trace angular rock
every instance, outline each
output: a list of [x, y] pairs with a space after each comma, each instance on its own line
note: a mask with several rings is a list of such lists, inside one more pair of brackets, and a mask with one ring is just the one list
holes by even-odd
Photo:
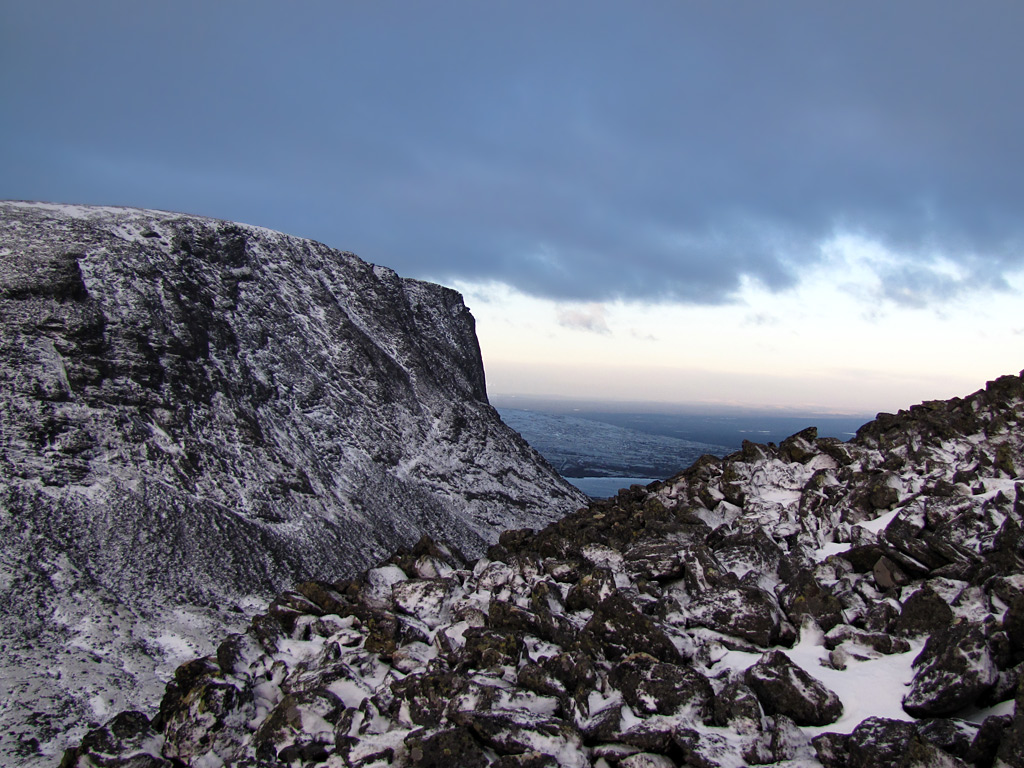
[[894, 631], [906, 635], [930, 634], [946, 628], [954, 621], [954, 614], [949, 606], [929, 585], [925, 584], [911, 595], [904, 603], [899, 616], [894, 623]]
[[752, 585], [740, 585], [735, 587], [714, 589], [700, 595], [687, 607], [688, 621], [689, 626], [702, 626], [747, 640], [763, 647], [771, 646], [780, 639], [783, 631], [781, 624], [781, 613], [774, 598], [763, 590]]
[[975, 762], [971, 752], [971, 748], [979, 731], [979, 727], [973, 723], [961, 720], [955, 720], [943, 718], [920, 720], [916, 725], [918, 734], [928, 742], [949, 754], [969, 763]]
[[[792, 719], [780, 714], [771, 718], [765, 732], [770, 737], [767, 741], [767, 756], [770, 761], [781, 762], [809, 757], [813, 750], [808, 737], [803, 731]], [[764, 751], [758, 744], [754, 751], [759, 757]]]
[[1012, 721], [1004, 728], [997, 752], [997, 766], [1000, 762], [1011, 768], [1024, 768], [1024, 684], [1018, 690], [1015, 700], [1015, 710]]
[[849, 768], [849, 735], [829, 732], [825, 732], [813, 738], [811, 742], [816, 754], [817, 758], [825, 768]]
[[688, 593], [699, 595], [723, 584], [723, 577], [726, 572], [723, 564], [719, 562], [712, 549], [704, 544], [697, 544], [689, 547], [686, 552], [684, 579]]
[[481, 746], [465, 728], [454, 728], [435, 732], [415, 731], [404, 739], [408, 750], [410, 765], [416, 768], [453, 768], [457, 765], [466, 768], [484, 768], [490, 764]]
[[741, 576], [752, 571], [758, 574], [776, 574], [783, 558], [782, 551], [776, 542], [758, 525], [752, 529], [744, 528], [726, 533], [723, 526], [708, 536], [707, 543], [713, 550], [718, 561], [728, 570], [736, 573]]
[[658, 580], [677, 579], [685, 574], [685, 550], [675, 541], [655, 541], [639, 542], [624, 553], [627, 569], [636, 577]]
[[899, 565], [887, 556], [883, 555], [875, 563], [872, 568], [873, 575], [876, 583], [881, 589], [886, 590], [906, 585], [910, 582], [910, 578]]
[[578, 731], [564, 721], [545, 718], [523, 712], [468, 712], [460, 712], [455, 718], [458, 723], [468, 728], [478, 740], [502, 755], [514, 755], [530, 752], [534, 752], [560, 759], [566, 768], [589, 768], [589, 761], [586, 757]]
[[801, 570], [785, 587], [779, 595], [779, 602], [792, 624], [799, 627], [805, 617], [811, 618], [823, 631], [827, 632], [843, 621], [843, 605], [828, 588], [820, 584], [809, 570]]
[[915, 717], [941, 717], [951, 715], [975, 703], [991, 690], [998, 678], [998, 671], [991, 654], [987, 637], [982, 627], [965, 622], [960, 622], [931, 635], [922, 651], [914, 662], [916, 671], [909, 691], [902, 701], [904, 710]]
[[[284, 747], [293, 747], [292, 751], [306, 749], [307, 754], [315, 749], [318, 744], [325, 757], [335, 749], [335, 728], [345, 708], [343, 703], [336, 695], [324, 689], [316, 689], [306, 692], [286, 695], [268, 715], [255, 734], [253, 742], [257, 756], [267, 760], [276, 760]], [[313, 723], [323, 723], [318, 729]]]
[[391, 687], [397, 701], [406, 703], [412, 722], [417, 725], [437, 728], [446, 716], [448, 707], [466, 687], [467, 681], [459, 675], [449, 672], [438, 671], [413, 674], [393, 683]]
[[[736, 633], [746, 619], [741, 608], [712, 627], [696, 620], [721, 593], [748, 594], [778, 618], [777, 643], [795, 636], [785, 613], [823, 624], [842, 617], [823, 638], [836, 670], [848, 661], [849, 675], [887, 666], [880, 653], [906, 652], [910, 643], [891, 629], [927, 637], [908, 696], [924, 691], [945, 707], [963, 692], [939, 679], [956, 669], [957, 685], [970, 687], [979, 669], [995, 669], [995, 681], [974, 691], [970, 706], [988, 707], [1010, 696], [1022, 677], [1014, 604], [1024, 581], [1012, 568], [971, 565], [998, 551], [1016, 561], [1014, 521], [1024, 512], [1024, 493], [1012, 500], [985, 434], [999, 435], [1024, 461], [1024, 440], [1014, 428], [1024, 417], [1024, 403], [972, 398], [896, 414], [839, 451], [823, 451], [804, 464], [782, 458], [774, 446], [751, 447], [722, 461], [706, 461], [666, 483], [631, 489], [537, 533], [516, 531], [503, 535], [490, 560], [462, 569], [403, 550], [362, 579], [305, 583], [276, 601], [266, 642], [253, 630], [223, 642], [220, 654], [183, 667], [165, 699], [168, 723], [186, 710], [201, 731], [203, 714], [189, 704], [213, 687], [231, 684], [252, 693], [255, 715], [241, 724], [230, 718], [253, 710], [209, 703], [235, 737], [205, 731], [227, 754], [254, 754], [253, 728], [261, 734], [260, 765], [411, 763], [410, 745], [439, 747], [424, 759], [442, 761], [454, 750], [497, 766], [552, 766], [574, 761], [599, 768], [648, 761], [696, 766], [791, 765], [920, 767], [1005, 764], [1018, 754], [1014, 716], [990, 717], [981, 728], [946, 718], [854, 721], [850, 736], [825, 733], [809, 744], [802, 727], [776, 705], [806, 704], [817, 681], [771, 653], [742, 675], [734, 669], [754, 642]], [[883, 536], [862, 503], [870, 481], [882, 476], [907, 499]], [[884, 555], [916, 582], [883, 595], [867, 572]], [[349, 706], [287, 719], [300, 697], [327, 688]], [[416, 580], [450, 579], [452, 586], [435, 610], [422, 611]], [[822, 559], [821, 542], [871, 543], [860, 554]], [[941, 423], [959, 408], [984, 432], [961, 436]], [[683, 572], [656, 569], [672, 551], [683, 552]], [[743, 510], [721, 500], [727, 484], [743, 492]], [[785, 555], [759, 560], [758, 540]], [[953, 482], [962, 468], [969, 469], [974, 489]], [[124, 767], [133, 757], [122, 752], [102, 757]], [[566, 593], [589, 575], [569, 609]], [[801, 612], [800, 604], [817, 600], [823, 608]], [[336, 715], [334, 744], [324, 739]], [[923, 617], [940, 626], [913, 629]], [[767, 677], [784, 691], [765, 689]], [[907, 595], [901, 617], [894, 607]], [[667, 658], [648, 655], [660, 646]]]
[[742, 735], [760, 732], [763, 728], [764, 713], [757, 696], [751, 688], [739, 680], [733, 680], [725, 685], [713, 701], [713, 721], [716, 726], [729, 727]]
[[728, 768], [744, 764], [739, 745], [725, 735], [707, 730], [701, 731], [691, 728], [682, 727], [677, 729], [674, 738], [675, 745], [682, 753], [684, 760], [683, 765], [711, 768]]
[[544, 670], [563, 685], [570, 692], [580, 698], [581, 694], [584, 698], [597, 686], [598, 676], [594, 662], [591, 657], [577, 650], [563, 652], [542, 660], [541, 665]]
[[968, 763], [952, 755], [920, 737], [916, 737], [908, 743], [906, 750], [899, 763], [900, 768], [969, 768]]
[[676, 763], [666, 756], [647, 752], [635, 754], [620, 760], [618, 764], [621, 768], [676, 768]]
[[600, 645], [608, 659], [613, 660], [632, 653], [647, 653], [662, 661], [670, 663], [678, 663], [683, 661], [679, 651], [667, 636], [650, 618], [641, 613], [626, 599], [618, 594], [614, 594], [600, 603], [582, 631], [594, 637]]
[[161, 756], [162, 739], [143, 712], [127, 711], [119, 714], [104, 725], [87, 733], [79, 746], [66, 752], [60, 764], [60, 768], [85, 768], [92, 766], [119, 768], [153, 768], [170, 768], [173, 764]]
[[780, 651], [772, 651], [763, 655], [760, 661], [748, 669], [744, 676], [745, 683], [754, 691], [766, 713], [786, 715], [799, 725], [812, 726], [824, 726], [836, 721], [842, 715], [843, 707], [837, 695], [791, 661], [787, 655]]
[[673, 715], [685, 708], [690, 716], [702, 720], [710, 718], [714, 692], [708, 680], [691, 667], [662, 663], [645, 652], [628, 656], [613, 667], [609, 675], [609, 682], [621, 691], [626, 701], [636, 713], [647, 715]]
[[645, 752], [664, 753], [668, 752], [672, 747], [677, 729], [673, 719], [667, 718], [650, 718], [634, 724], [619, 734], [616, 740]]
[[870, 632], [856, 629], [850, 625], [842, 624], [835, 627], [826, 634], [824, 639], [825, 647], [832, 650], [847, 642], [862, 645], [882, 654], [906, 653], [911, 650], [911, 646], [905, 639], [893, 636], [884, 632]]
[[420, 619], [429, 627], [436, 628], [447, 618], [444, 613], [455, 589], [455, 583], [449, 579], [413, 579], [397, 583], [392, 586], [392, 599], [397, 610]]
[[542, 695], [562, 698], [567, 696], [567, 690], [565, 685], [547, 672], [539, 665], [532, 663], [527, 663], [520, 668], [517, 675], [517, 685]]
[[476, 668], [485, 668], [509, 664], [515, 665], [519, 659], [523, 649], [522, 639], [512, 632], [495, 630], [481, 627], [471, 627], [464, 632], [466, 643], [462, 654], [463, 664]]
[[908, 745], [917, 735], [914, 725], [908, 722], [878, 717], [872, 717], [865, 720], [852, 731], [847, 742], [849, 768], [874, 768], [885, 765], [899, 765], [901, 760], [906, 753]]
[[608, 568], [597, 568], [582, 576], [570, 590], [566, 599], [566, 608], [571, 611], [578, 611], [586, 609], [597, 610], [598, 606], [606, 599], [612, 596], [616, 590], [614, 576]]
[[[104, 679], [122, 706], [151, 708], [161, 696], [154, 670], [180, 663], [186, 645], [210, 654], [223, 636], [244, 629], [245, 616], [231, 609], [251, 596], [262, 602], [297, 582], [351, 575], [428, 533], [477, 556], [506, 527], [542, 526], [586, 503], [489, 405], [473, 318], [456, 291], [414, 280], [312, 241], [255, 227], [182, 214], [139, 209], [0, 202], [0, 410], [2, 421], [0, 559], [14, 570], [20, 598], [0, 600], [0, 622], [11, 636], [0, 642], [0, 668], [34, 678], [16, 706], [0, 709], [0, 752], [30, 718], [43, 742], [83, 725]], [[99, 664], [89, 649], [100, 639], [84, 636], [105, 624], [114, 626]], [[184, 642], [139, 647], [138, 638], [160, 637], [168, 628]], [[65, 616], [66, 623], [38, 633], [39, 616]], [[39, 651], [35, 659], [15, 650], [27, 640]], [[278, 605], [287, 626], [295, 608]], [[60, 681], [45, 670], [63, 668]]]
[[1001, 742], [1013, 719], [1010, 715], [991, 715], [985, 719], [976, 734], [964, 759], [969, 763], [979, 766], [991, 766], [994, 762]]
[[503, 755], [496, 761], [492, 764], [494, 768], [560, 768], [560, 763], [556, 757], [537, 751], [530, 751], [512, 755]]
[[[182, 696], [174, 710], [167, 715], [163, 723], [165, 741], [163, 756], [187, 761], [213, 749], [226, 760], [242, 758], [244, 751], [244, 735], [237, 727], [250, 721], [256, 714], [252, 691], [223, 680], [204, 678]], [[236, 728], [225, 728], [226, 723], [233, 723]]]

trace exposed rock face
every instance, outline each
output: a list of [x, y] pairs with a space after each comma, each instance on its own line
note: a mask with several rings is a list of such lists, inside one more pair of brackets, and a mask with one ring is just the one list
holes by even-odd
[[[1004, 377], [967, 398], [881, 416], [847, 444], [802, 432], [778, 446], [749, 444], [724, 460], [706, 457], [675, 478], [595, 503], [538, 532], [509, 531], [474, 564], [461, 564], [427, 541], [351, 581], [304, 585], [279, 597], [269, 614], [179, 675], [151, 723], [130, 716], [138, 730], [120, 751], [86, 745], [66, 756], [67, 767], [107, 754], [109, 765], [165, 764], [172, 756], [194, 767], [223, 760], [265, 765], [420, 766], [445, 764], [446, 755], [465, 754], [465, 765], [696, 766], [963, 766], [1020, 765], [1024, 697], [1020, 614], [1024, 558], [1019, 532], [1024, 516], [1024, 484], [1014, 471], [1024, 464], [1024, 377]], [[900, 568], [906, 584], [880, 579], [876, 566], [884, 558]], [[942, 625], [926, 620], [929, 609], [947, 618]], [[210, 722], [243, 724], [214, 730]]]
[[505, 528], [542, 525], [580, 506], [584, 497], [555, 474], [489, 407], [473, 320], [457, 292], [409, 279], [314, 242], [242, 225], [162, 212], [5, 203], [0, 204], [0, 642], [5, 679], [0, 694], [0, 747], [29, 759], [69, 726], [153, 701], [153, 666], [208, 652], [210, 638], [247, 620], [232, 608], [310, 578], [332, 581], [355, 573], [427, 533], [475, 557]]

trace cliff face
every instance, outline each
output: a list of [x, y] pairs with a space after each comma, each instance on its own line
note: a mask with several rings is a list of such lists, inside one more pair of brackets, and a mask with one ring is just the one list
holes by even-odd
[[67, 755], [64, 766], [213, 765], [402, 767], [473, 766], [728, 768], [764, 764], [831, 767], [1024, 766], [1024, 375], [1000, 378], [967, 398], [925, 403], [897, 414], [882, 414], [846, 443], [805, 430], [775, 446], [751, 444], [723, 459], [707, 456], [668, 481], [625, 490], [538, 531], [507, 531], [485, 556], [467, 567], [442, 547], [422, 543], [350, 581], [304, 583], [278, 597], [244, 632], [225, 638], [215, 654], [179, 668], [157, 711], [121, 713]]
[[[230, 609], [306, 578], [339, 579], [428, 534], [475, 556], [506, 527], [541, 525], [576, 508], [584, 501], [489, 407], [473, 320], [457, 292], [408, 279], [321, 244], [248, 226], [156, 211], [2, 203], [0, 209], [0, 580], [7, 668], [39, 663], [40, 646], [69, 655], [48, 678], [48, 693], [35, 689], [39, 675], [9, 677], [7, 693], [18, 705], [94, 719], [133, 696], [118, 693], [110, 702], [79, 678], [89, 666], [76, 648], [130, 681], [152, 674], [152, 658], [178, 660], [197, 650], [206, 627], [232, 623]], [[160, 639], [169, 612], [180, 607], [179, 632]], [[65, 702], [72, 701], [93, 700], [87, 710]], [[26, 755], [34, 737], [23, 729]]]

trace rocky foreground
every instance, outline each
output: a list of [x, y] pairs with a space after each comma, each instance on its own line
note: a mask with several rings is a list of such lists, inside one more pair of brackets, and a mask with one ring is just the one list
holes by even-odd
[[224, 639], [216, 654], [179, 667], [157, 713], [122, 712], [66, 754], [63, 766], [487, 766], [660, 768], [664, 766], [1024, 766], [1024, 593], [1021, 526], [1024, 513], [1024, 379], [1008, 375], [964, 399], [925, 403], [869, 423], [848, 444], [804, 431], [775, 446], [751, 444], [724, 459], [706, 457], [667, 482], [629, 489], [538, 531], [509, 531], [477, 562], [467, 563], [454, 550], [426, 539], [352, 581], [304, 583], [283, 594], [243, 632]]

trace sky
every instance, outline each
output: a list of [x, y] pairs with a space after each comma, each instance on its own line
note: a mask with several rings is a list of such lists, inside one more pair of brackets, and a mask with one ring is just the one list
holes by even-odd
[[972, 392], [989, 379], [1024, 369], [1024, 61], [1024, 5], [1009, 1], [812, 2], [536, 0], [209, 1], [0, 0], [0, 198], [163, 208], [250, 223], [312, 238], [411, 276], [458, 288], [475, 316], [491, 394], [674, 403], [698, 403], [867, 414]]

